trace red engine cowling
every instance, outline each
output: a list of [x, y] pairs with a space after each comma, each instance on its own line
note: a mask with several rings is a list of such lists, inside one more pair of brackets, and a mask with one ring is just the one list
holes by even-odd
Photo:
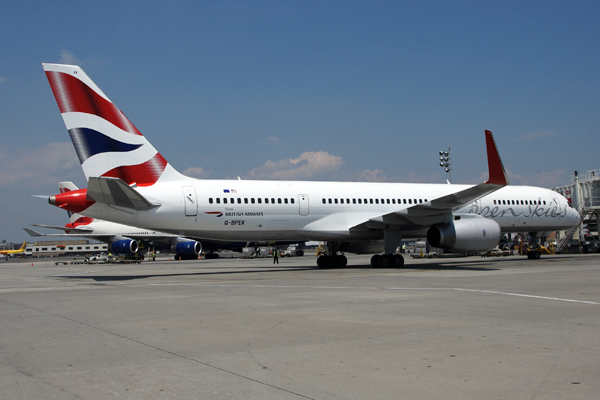
[[495, 221], [481, 217], [474, 218], [470, 217], [456, 220], [452, 222], [433, 226], [428, 230], [427, 239], [431, 246], [458, 252], [481, 252], [489, 250], [498, 245], [501, 237], [501, 231], [500, 227]]

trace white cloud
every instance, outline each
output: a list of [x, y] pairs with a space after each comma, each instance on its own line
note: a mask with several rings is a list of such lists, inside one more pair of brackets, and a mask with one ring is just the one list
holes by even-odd
[[254, 179], [294, 180], [303, 179], [307, 179], [326, 178], [331, 176], [331, 173], [339, 169], [344, 163], [341, 157], [328, 154], [327, 152], [321, 151], [316, 152], [304, 152], [299, 158], [293, 159], [288, 159], [277, 161], [267, 161], [263, 166], [252, 169], [245, 178]]
[[275, 142], [280, 142], [280, 139], [276, 137], [272, 136], [271, 136], [267, 138], [269, 140]]
[[80, 65], [83, 63], [78, 59], [70, 52], [66, 50], [61, 51], [61, 56], [59, 62], [59, 63], [64, 64], [76, 65]]
[[362, 171], [359, 178], [359, 181], [374, 182], [383, 182], [388, 180], [388, 178], [384, 173], [382, 170], [377, 169], [373, 171], [367, 169], [367, 170]]
[[81, 174], [80, 164], [71, 142], [56, 142], [47, 144], [39, 148], [16, 148], [12, 146], [5, 146], [0, 148], [0, 189], [17, 185], [26, 186], [43, 186], [51, 182], [56, 183]]
[[187, 176], [198, 178], [208, 178], [212, 173], [212, 169], [211, 171], [207, 171], [205, 170], [201, 167], [190, 167], [183, 171], [183, 174]]

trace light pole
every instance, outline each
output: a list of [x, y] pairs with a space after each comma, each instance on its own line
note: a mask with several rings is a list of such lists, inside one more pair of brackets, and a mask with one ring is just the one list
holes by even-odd
[[440, 167], [444, 168], [446, 173], [448, 173], [448, 182], [451, 183], [451, 166], [449, 154], [450, 154], [450, 146], [446, 152], [441, 150], [439, 152], [440, 158], [439, 156], [440, 164], [439, 162]]

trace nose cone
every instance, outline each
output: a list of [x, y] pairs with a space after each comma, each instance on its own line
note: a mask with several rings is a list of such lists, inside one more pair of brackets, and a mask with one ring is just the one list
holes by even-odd
[[582, 222], [582, 218], [579, 212], [574, 208], [568, 208], [568, 215], [569, 219], [572, 223], [573, 227], [577, 226]]

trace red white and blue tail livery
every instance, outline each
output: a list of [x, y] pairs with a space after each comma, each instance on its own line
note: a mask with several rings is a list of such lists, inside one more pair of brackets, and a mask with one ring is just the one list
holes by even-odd
[[179, 175], [126, 117], [91, 80], [80, 67], [71, 65], [43, 64], [45, 71], [65, 124], [70, 135], [86, 177], [111, 177], [118, 178], [130, 185], [149, 186], [161, 179], [180, 179]]

